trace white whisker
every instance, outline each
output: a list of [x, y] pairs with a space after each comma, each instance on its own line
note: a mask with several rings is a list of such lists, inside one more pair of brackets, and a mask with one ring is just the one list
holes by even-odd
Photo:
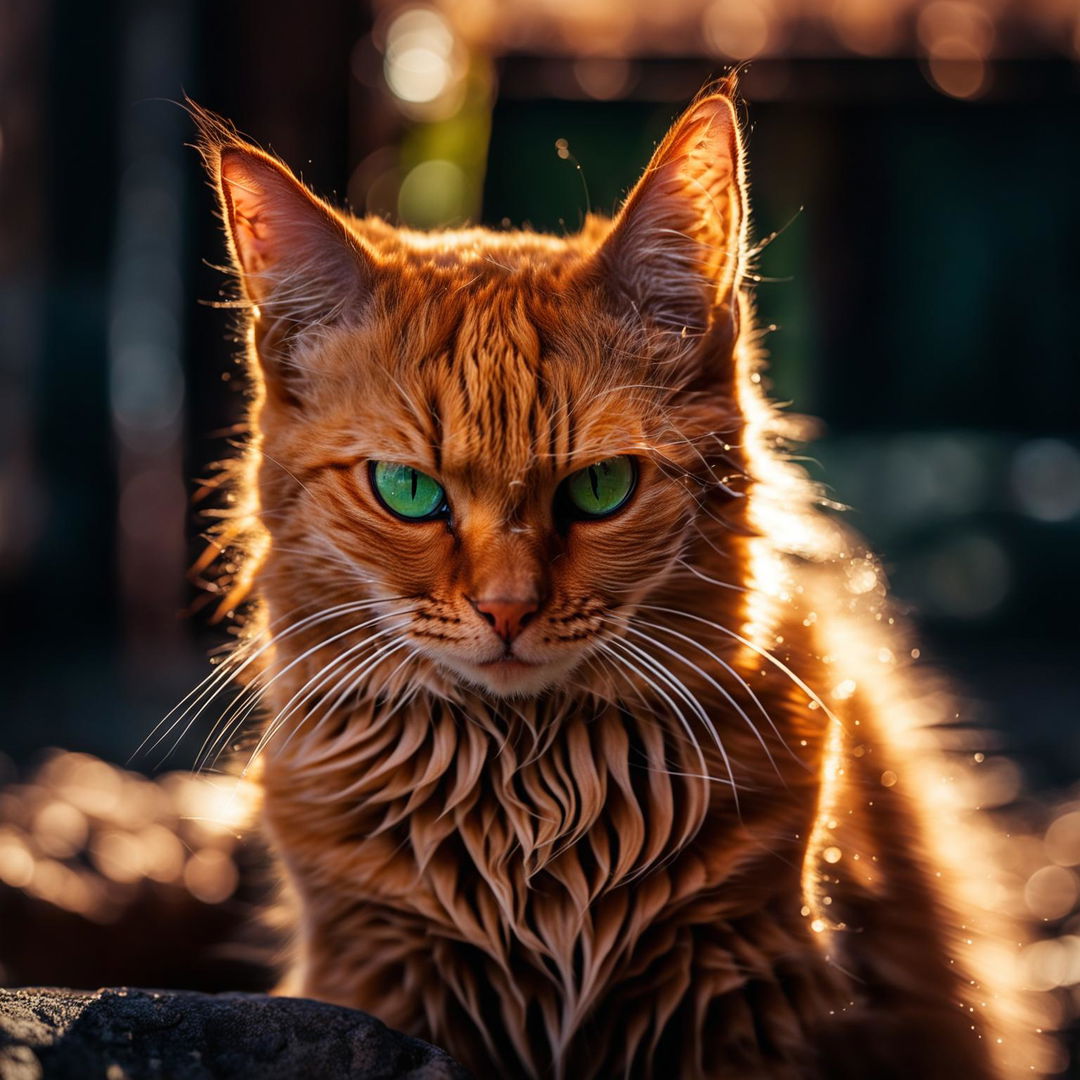
[[822, 709], [828, 718], [840, 723], [839, 719], [828, 707], [818, 694], [811, 688], [789, 667], [766, 650], [726, 627], [697, 615], [662, 606], [646, 604], [642, 603], [640, 607], [676, 615], [703, 623], [736, 640], [775, 666], [781, 671], [816, 704]]
[[[637, 657], [650, 670], [682, 698], [703, 723], [715, 742], [730, 779], [736, 810], [739, 811], [738, 788], [734, 776], [733, 767], [726, 749], [714, 724], [701, 704], [688, 688], [658, 660], [643, 649], [621, 638], [609, 639], [609, 644], [617, 646]], [[654, 682], [654, 689], [659, 689]]]
[[[132, 758], [155, 749], [197, 705], [202, 704], [192, 721], [198, 717], [223, 688], [272, 646], [298, 630], [352, 609], [354, 604], [367, 603], [354, 601], [307, 617], [289, 628], [271, 636], [260, 643], [257, 638], [242, 644], [224, 661], [169, 711], [147, 736], [133, 754]], [[176, 719], [154, 740], [154, 735], [175, 715]], [[242, 660], [239, 666], [234, 666], [234, 660]], [[291, 613], [278, 622], [291, 618]], [[190, 721], [183, 731], [190, 729]]]
[[770, 715], [746, 679], [731, 665], [721, 657], [695, 639], [670, 627], [635, 617], [635, 621], [643, 625], [666, 633], [690, 644], [713, 659], [743, 687], [754, 704], [761, 713], [778, 739], [791, 756], [803, 764], [782, 734]]
[[727, 582], [721, 581], [703, 573], [702, 571], [685, 560], [680, 558], [678, 561], [679, 565], [701, 580], [718, 587], [741, 592], [746, 593], [750, 591], [747, 587]]
[[[333, 693], [346, 680], [349, 684], [330, 709], [324, 709], [315, 726], [314, 731], [327, 719], [333, 715], [339, 700], [356, 690], [379, 662], [408, 646], [408, 641], [396, 639], [381, 647], [346, 671], [341, 678], [335, 680], [329, 693]], [[304, 724], [317, 715], [317, 709], [304, 715], [300, 721], [289, 734], [281, 748], [282, 753]], [[303, 701], [297, 704], [292, 711], [293, 713], [320, 689], [317, 685]], [[261, 750], [258, 746], [247, 766], [251, 765]], [[269, 731], [266, 740], [267, 745], [274, 736], [277, 731]], [[276, 730], [280, 730], [288, 716], [281, 718]], [[385, 631], [369, 639], [369, 643], [384, 635]]]
[[[261, 675], [245, 688], [204, 741], [196, 759], [195, 768], [197, 772], [209, 761], [209, 756], [219, 744], [222, 737], [213, 738], [214, 729], [222, 731], [227, 742], [257, 708], [267, 689], [282, 676], [313, 653], [348, 635], [359, 631], [397, 613], [393, 612], [378, 615], [362, 623], [351, 626], [312, 646], [264, 682]], [[351, 603], [310, 618], [269, 640], [233, 674], [234, 678], [262, 652], [285, 637], [301, 628], [374, 607], [388, 601], [372, 600]], [[181, 740], [201, 713], [209, 704], [208, 700], [189, 721], [176, 743]]]
[[[767, 744], [757, 727], [746, 712], [726, 688], [707, 672], [674, 649], [668, 646], [627, 622], [625, 629], [648, 642], [655, 647], [678, 660], [706, 680], [713, 688], [717, 690], [745, 722], [758, 741], [781, 781], [783, 776]], [[725, 669], [731, 674], [736, 674], [728, 665], [724, 664]], [[740, 679], [746, 689], [745, 681]]]
[[[338, 655], [306, 681], [267, 726], [241, 775], [245, 774], [286, 720], [334, 677], [334, 670], [357, 652], [390, 633], [405, 628], [409, 622], [405, 621], [389, 627], [385, 627]], [[348, 631], [353, 632], [381, 619], [393, 616], [385, 615]], [[397, 612], [392, 615], [406, 615], [412, 612]], [[285, 673], [286, 667], [276, 678]], [[305, 656], [316, 650], [312, 648]], [[288, 666], [294, 666], [298, 660]]]

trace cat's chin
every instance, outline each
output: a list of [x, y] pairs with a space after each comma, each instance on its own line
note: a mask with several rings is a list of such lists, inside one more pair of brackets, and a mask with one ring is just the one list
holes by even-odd
[[450, 669], [456, 678], [474, 688], [483, 690], [495, 696], [508, 698], [535, 697], [557, 684], [574, 664], [555, 662], [533, 663], [510, 657], [485, 663], [454, 662]]

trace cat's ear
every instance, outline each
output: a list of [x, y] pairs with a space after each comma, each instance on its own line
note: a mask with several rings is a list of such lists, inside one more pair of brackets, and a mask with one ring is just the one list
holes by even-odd
[[701, 97], [678, 119], [656, 151], [643, 176], [628, 196], [598, 254], [599, 267], [608, 289], [636, 315], [657, 326], [683, 336], [698, 336], [713, 330], [718, 320], [737, 321], [736, 296], [744, 255], [746, 207], [742, 148], [737, 118], [731, 99], [722, 93]]
[[189, 104], [200, 130], [200, 150], [218, 194], [231, 254], [247, 300], [251, 301], [261, 356], [265, 363], [270, 352], [282, 352], [291, 340], [308, 328], [329, 325], [361, 309], [370, 290], [373, 270], [371, 259], [330, 206], [312, 194], [287, 168], [270, 155], [243, 140], [218, 118]]

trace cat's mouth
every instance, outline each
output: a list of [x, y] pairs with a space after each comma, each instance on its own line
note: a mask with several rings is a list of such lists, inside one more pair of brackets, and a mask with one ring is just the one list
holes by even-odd
[[[500, 695], [508, 694], [513, 695], [528, 694], [547, 685], [549, 678], [542, 673], [547, 664], [527, 661], [509, 652], [488, 661], [476, 662], [472, 665], [479, 675], [478, 681], [487, 689]], [[539, 683], [536, 676], [540, 676]]]
[[492, 660], [479, 663], [476, 666], [484, 670], [498, 670], [509, 671], [533, 669], [544, 665], [524, 660], [512, 654], [505, 654]]
[[557, 662], [526, 660], [512, 652], [508, 652], [489, 660], [459, 661], [453, 665], [459, 676], [470, 683], [500, 697], [534, 696], [546, 690], [558, 680], [564, 672], [566, 666]]

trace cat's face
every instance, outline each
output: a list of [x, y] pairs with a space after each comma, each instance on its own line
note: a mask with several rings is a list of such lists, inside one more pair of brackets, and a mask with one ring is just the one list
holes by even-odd
[[[318, 361], [325, 374], [297, 391], [297, 403], [272, 402], [264, 413], [267, 452], [305, 485], [303, 492], [272, 462], [266, 470], [272, 500], [286, 512], [268, 522], [298, 571], [304, 546], [329, 547], [355, 566], [366, 587], [342, 574], [343, 600], [349, 588], [402, 600], [387, 607], [408, 612], [406, 634], [416, 649], [468, 682], [500, 694], [534, 692], [561, 680], [591, 650], [622, 608], [646, 595], [674, 564], [693, 519], [700, 485], [678, 477], [701, 472], [668, 416], [670, 391], [648, 385], [649, 365], [618, 353], [640, 347], [584, 288], [571, 300], [526, 294], [507, 274], [482, 270], [483, 279], [463, 291], [434, 287], [430, 275], [396, 298], [365, 328], [340, 331], [320, 342]], [[335, 572], [313, 563], [307, 573]]]
[[562, 682], [619, 627], [619, 619], [672, 575], [732, 466], [724, 451], [739, 423], [730, 370], [742, 210], [736, 130], [725, 98], [700, 102], [673, 130], [615, 224], [592, 222], [580, 236], [562, 239], [479, 230], [422, 236], [336, 215], [305, 192], [280, 166], [242, 143], [220, 146], [217, 159], [226, 216], [247, 295], [256, 306], [252, 335], [264, 375], [262, 501], [271, 539], [270, 570], [302, 594], [305, 580], [341, 601], [380, 597], [387, 642], [402, 642], [460, 682], [500, 696], [532, 695]]

